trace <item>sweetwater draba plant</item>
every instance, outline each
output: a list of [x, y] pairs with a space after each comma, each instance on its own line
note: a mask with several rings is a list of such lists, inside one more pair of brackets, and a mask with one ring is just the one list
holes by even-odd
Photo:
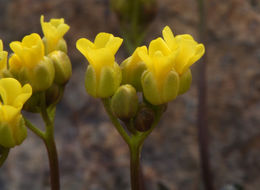
[[[54, 122], [56, 105], [62, 97], [65, 86], [69, 79], [72, 73], [71, 63], [67, 53], [67, 44], [63, 37], [69, 29], [68, 25], [64, 23], [64, 19], [52, 19], [48, 22], [44, 22], [44, 16], [41, 16], [41, 24], [44, 36], [42, 39], [39, 34], [35, 33], [25, 36], [21, 41], [15, 41], [10, 43], [10, 47], [13, 52], [7, 62], [7, 52], [3, 51], [2, 40], [0, 46], [0, 93], [1, 97], [0, 112], [0, 152], [1, 150], [0, 167], [7, 157], [10, 148], [14, 146], [22, 143], [26, 136], [26, 126], [40, 138], [42, 139], [46, 147], [49, 159], [51, 186], [52, 190], [60, 190], [58, 157], [54, 137]], [[45, 131], [42, 131], [21, 115], [21, 109], [37, 114], [40, 114], [45, 124]], [[22, 88], [20, 84], [24, 85]]]
[[[107, 33], [99, 33], [96, 37], [93, 43], [85, 38], [79, 39], [76, 44], [77, 49], [85, 56], [89, 63], [85, 76], [85, 84], [86, 90], [91, 96], [101, 99], [105, 109], [116, 129], [128, 145], [130, 152], [130, 160], [131, 182], [132, 190], [141, 190], [140, 171], [140, 157], [144, 141], [157, 125], [166, 108], [167, 103], [173, 100], [178, 96], [187, 92], [190, 87], [192, 80], [192, 76], [190, 66], [200, 59], [203, 55], [205, 51], [204, 45], [196, 42], [191, 35], [186, 34], [174, 36], [170, 28], [167, 25], [162, 32], [163, 36], [151, 41], [148, 48], [145, 46], [137, 47], [131, 56], [124, 60], [120, 66], [115, 62], [115, 55], [124, 40]], [[137, 92], [142, 95], [142, 99], [138, 100]]]

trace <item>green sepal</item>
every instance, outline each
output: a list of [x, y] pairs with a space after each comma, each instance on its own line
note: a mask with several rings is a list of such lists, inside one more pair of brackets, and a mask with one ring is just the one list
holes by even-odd
[[181, 75], [180, 76], [180, 82], [178, 94], [179, 95], [183, 94], [189, 90], [192, 82], [192, 77], [191, 70], [189, 69]]
[[179, 88], [179, 76], [177, 72], [173, 70], [169, 72], [165, 79], [162, 90], [162, 99], [163, 103], [166, 103], [174, 99], [175, 99], [178, 94]]
[[145, 71], [142, 75], [141, 80], [143, 91], [145, 97], [148, 102], [154, 105], [157, 105], [162, 104], [159, 90], [158, 89], [156, 81], [152, 73], [148, 71]]
[[85, 87], [88, 94], [94, 97], [97, 97], [97, 83], [96, 74], [94, 68], [90, 65], [88, 65], [85, 75]]

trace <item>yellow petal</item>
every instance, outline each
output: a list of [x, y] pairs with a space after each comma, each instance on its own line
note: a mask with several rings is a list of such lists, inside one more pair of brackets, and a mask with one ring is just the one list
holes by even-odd
[[16, 79], [12, 78], [4, 78], [0, 80], [0, 94], [4, 105], [10, 105], [21, 109], [26, 100], [30, 97], [32, 93], [32, 89], [30, 85], [28, 85], [28, 84], [23, 87], [21, 85]]
[[198, 44], [196, 47], [193, 57], [192, 55], [191, 57], [188, 61], [186, 65], [184, 66], [183, 71], [183, 72], [187, 70], [190, 66], [200, 59], [204, 54], [205, 52], [205, 48], [203, 44]]
[[162, 38], [158, 38], [156, 39], [151, 41], [150, 45], [149, 46], [149, 54], [150, 56], [154, 56], [154, 54], [158, 51], [162, 52], [163, 55], [169, 55], [171, 51], [170, 50], [166, 43], [165, 42]]
[[0, 105], [0, 122], [4, 122], [9, 123], [16, 120], [16, 119], [19, 115], [20, 113], [20, 109], [9, 105]]
[[89, 60], [88, 51], [90, 49], [95, 49], [95, 45], [92, 42], [85, 38], [79, 38], [81, 39], [77, 40], [76, 45], [77, 49], [85, 56], [87, 60]]
[[176, 44], [175, 40], [174, 35], [169, 26], [166, 26], [163, 30], [162, 35], [163, 33], [163, 37], [165, 41], [169, 47], [170, 49], [174, 50], [176, 48]]
[[97, 49], [98, 48], [107, 48], [111, 50], [113, 54], [114, 55], [115, 55], [121, 45], [123, 41], [124, 40], [118, 37], [115, 37], [111, 34], [102, 32], [98, 34], [95, 39], [94, 43]]

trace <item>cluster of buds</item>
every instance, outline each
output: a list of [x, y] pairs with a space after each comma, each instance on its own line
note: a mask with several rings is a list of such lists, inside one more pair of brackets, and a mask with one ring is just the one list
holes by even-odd
[[26, 129], [22, 118], [21, 111], [23, 109], [32, 112], [39, 112], [40, 107], [43, 103], [41, 98], [43, 93], [46, 108], [47, 107], [56, 104], [62, 95], [65, 85], [68, 81], [72, 73], [71, 63], [67, 53], [67, 46], [63, 36], [69, 30], [69, 26], [64, 23], [64, 19], [51, 19], [50, 22], [45, 22], [43, 16], [41, 16], [41, 24], [44, 36], [42, 39], [39, 34], [33, 33], [24, 37], [21, 41], [15, 41], [10, 43], [10, 47], [13, 52], [8, 59], [8, 53], [4, 51], [2, 41], [0, 41], [0, 94], [1, 98], [0, 111], [0, 145], [9, 148], [19, 144], [23, 141], [26, 136]]
[[[87, 59], [89, 63], [85, 77], [85, 81], [86, 91], [95, 98], [107, 98], [111, 99], [111, 108], [116, 117], [124, 121], [133, 120], [136, 124], [136, 129], [140, 131], [148, 130], [153, 120], [154, 115], [153, 111], [155, 107], [160, 107], [175, 99], [179, 95], [185, 93], [190, 87], [192, 79], [190, 68], [191, 65], [201, 58], [205, 50], [204, 45], [196, 42], [191, 35], [186, 34], [174, 36], [170, 28], [167, 25], [162, 32], [163, 36], [151, 41], [148, 48], [146, 46], [138, 47], [131, 56], [124, 60], [120, 66], [115, 61], [115, 54], [119, 48], [123, 40], [108, 33], [99, 33], [96, 37], [94, 43], [84, 38], [77, 40], [77, 48]], [[137, 93], [139, 92], [143, 94], [143, 99], [140, 103]]]

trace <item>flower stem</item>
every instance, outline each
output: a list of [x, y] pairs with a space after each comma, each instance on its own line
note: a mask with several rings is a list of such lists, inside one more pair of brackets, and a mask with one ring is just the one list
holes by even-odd
[[42, 131], [35, 126], [28, 120], [24, 118], [26, 126], [39, 137], [43, 140], [47, 150], [49, 162], [50, 172], [50, 179], [51, 189], [54, 190], [59, 190], [60, 188], [60, 180], [59, 169], [58, 156], [55, 142], [54, 137], [54, 125], [55, 107], [47, 109], [46, 106], [45, 95], [46, 94], [42, 93], [41, 102], [41, 115], [43, 120], [45, 124], [45, 132]]
[[11, 149], [8, 148], [3, 148], [2, 153], [1, 151], [0, 164], [0, 168], [1, 168], [7, 158], [9, 154], [9, 150]]
[[[52, 116], [47, 112], [45, 97], [45, 96], [44, 92], [42, 96], [41, 115], [45, 123], [45, 127], [46, 129], [44, 141], [48, 153], [50, 172], [50, 177], [51, 189], [54, 190], [59, 190], [60, 188], [59, 166], [58, 157], [56, 146], [54, 138], [54, 118], [52, 120]], [[55, 112], [53, 112], [52, 115], [54, 116]]]
[[59, 171], [59, 167], [57, 151], [56, 146], [53, 135], [53, 133], [48, 135], [47, 135], [45, 140], [44, 141], [48, 154], [49, 161], [50, 173], [51, 177], [50, 175], [51, 189], [54, 190], [59, 190], [60, 188]]
[[131, 180], [131, 184], [132, 190], [140, 190], [143, 188], [141, 187], [143, 182], [139, 181], [142, 179], [141, 176], [140, 158], [141, 148], [142, 150], [141, 146], [133, 144], [129, 146], [130, 152], [130, 164]]
[[102, 99], [103, 104], [107, 113], [109, 116], [111, 121], [119, 133], [128, 145], [130, 152], [130, 164], [131, 182], [131, 186], [132, 190], [143, 190], [145, 189], [143, 176], [142, 175], [142, 169], [140, 163], [140, 157], [142, 149], [142, 146], [145, 140], [153, 130], [158, 123], [160, 119], [163, 112], [163, 107], [158, 107], [155, 112], [155, 118], [153, 123], [151, 127], [152, 128], [145, 132], [139, 132], [135, 130], [132, 129], [133, 125], [133, 123], [126, 123], [127, 127], [131, 133], [130, 137], [118, 120], [114, 115], [111, 110], [110, 104], [110, 100], [108, 98], [106, 99]]

